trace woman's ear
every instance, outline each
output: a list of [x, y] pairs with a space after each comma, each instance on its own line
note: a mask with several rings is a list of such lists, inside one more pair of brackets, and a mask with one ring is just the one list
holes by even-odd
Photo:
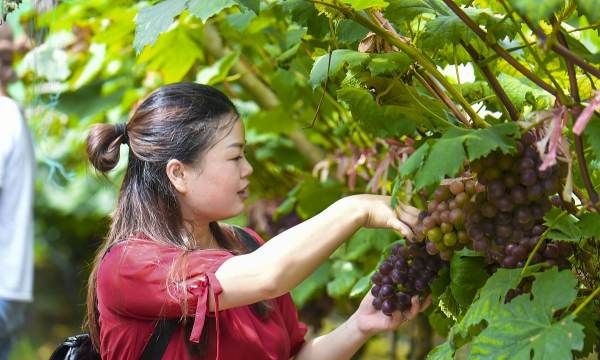
[[177, 159], [172, 159], [167, 162], [166, 168], [166, 173], [170, 181], [177, 191], [184, 194], [187, 190], [185, 165]]

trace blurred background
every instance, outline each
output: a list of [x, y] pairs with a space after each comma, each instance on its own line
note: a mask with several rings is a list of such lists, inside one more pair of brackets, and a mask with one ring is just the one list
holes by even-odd
[[[16, 52], [14, 66], [19, 79], [10, 85], [9, 93], [22, 107], [33, 136], [37, 165], [34, 208], [35, 224], [35, 263], [34, 302], [29, 312], [26, 326], [14, 348], [11, 359], [47, 359], [57, 344], [67, 336], [82, 332], [86, 282], [92, 257], [107, 231], [127, 156], [124, 148], [119, 167], [107, 177], [98, 176], [86, 162], [85, 141], [90, 126], [98, 122], [117, 123], [126, 121], [131, 110], [140, 99], [162, 84], [185, 80], [215, 85], [234, 100], [246, 122], [249, 159], [255, 168], [247, 213], [227, 222], [254, 227], [267, 239], [315, 214], [344, 194], [367, 191], [390, 192], [386, 176], [392, 177], [396, 168], [412, 150], [410, 139], [403, 142], [374, 137], [357, 122], [351, 122], [348, 110], [342, 107], [326, 91], [314, 90], [309, 78], [314, 58], [325, 53], [330, 39], [321, 38], [330, 28], [327, 20], [299, 2], [264, 7], [258, 15], [228, 6], [205, 22], [185, 11], [166, 29], [157, 16], [155, 43], [135, 50], [135, 17], [152, 3], [121, 0], [23, 1], [5, 20], [14, 31]], [[303, 320], [311, 326], [310, 337], [330, 330], [352, 312], [369, 286], [369, 275], [379, 260], [382, 251], [398, 238], [390, 231], [361, 230], [310, 278], [293, 292]], [[369, 342], [356, 357], [366, 359], [421, 358], [436, 341], [426, 317], [392, 334], [383, 334]], [[359, 26], [348, 27], [337, 41], [355, 47], [368, 31]], [[312, 24], [307, 27], [299, 26], [297, 21]]]

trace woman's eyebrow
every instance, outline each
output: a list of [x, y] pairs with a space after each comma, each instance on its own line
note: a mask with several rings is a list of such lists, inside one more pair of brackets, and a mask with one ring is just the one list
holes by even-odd
[[232, 147], [236, 147], [243, 148], [245, 145], [245, 143], [233, 143], [229, 145], [228, 148]]

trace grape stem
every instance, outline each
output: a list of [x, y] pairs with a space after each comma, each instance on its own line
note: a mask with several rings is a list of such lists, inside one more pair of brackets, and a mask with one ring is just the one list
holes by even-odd
[[591, 294], [586, 297], [582, 303], [577, 306], [577, 308], [570, 314], [566, 316], [571, 316], [575, 317], [584, 307], [596, 297], [600, 295], [600, 286], [598, 286]]
[[524, 275], [527, 268], [531, 262], [533, 257], [537, 252], [541, 245], [545, 239], [548, 233], [552, 227], [552, 225], [559, 220], [559, 219], [568, 214], [567, 212], [561, 212], [561, 214], [556, 217], [553, 224], [550, 224], [546, 230], [541, 234], [535, 246], [532, 251], [529, 255], [525, 264], [521, 272], [521, 277]]

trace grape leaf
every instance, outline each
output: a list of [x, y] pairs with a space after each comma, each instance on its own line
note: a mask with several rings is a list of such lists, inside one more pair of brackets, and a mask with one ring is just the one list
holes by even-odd
[[429, 185], [439, 182], [446, 176], [452, 176], [456, 175], [462, 166], [466, 156], [461, 137], [453, 137], [447, 138], [443, 137], [436, 142], [432, 147], [430, 152], [422, 168], [419, 169], [415, 178], [415, 185], [416, 189], [420, 189]]
[[338, 49], [331, 52], [331, 60], [329, 66], [329, 73], [328, 70], [329, 54], [326, 54], [316, 59], [310, 73], [309, 82], [315, 88], [321, 84], [329, 76], [336, 76], [342, 68], [347, 64], [351, 66], [357, 66], [362, 64], [368, 60], [369, 56], [368, 54], [346, 49]]
[[597, 11], [600, 7], [600, 0], [574, 0], [577, 5], [577, 10], [581, 15], [585, 15], [590, 23], [594, 23], [600, 20], [600, 13]]
[[580, 241], [582, 238], [582, 232], [578, 225], [577, 218], [557, 208], [552, 208], [545, 214], [544, 218], [545, 224], [548, 228], [546, 237], [550, 239], [568, 241]]
[[451, 329], [450, 339], [456, 335], [466, 336], [472, 326], [478, 325], [482, 320], [486, 320], [488, 323], [492, 323], [503, 316], [505, 311], [502, 308], [507, 291], [517, 286], [521, 279], [521, 269], [503, 269], [501, 268], [488, 279], [483, 287], [480, 289], [476, 299], [466, 312], [464, 317]]
[[449, 342], [445, 342], [437, 346], [431, 351], [429, 353], [427, 356], [427, 360], [450, 360], [454, 359], [454, 350], [451, 346]]
[[321, 266], [291, 291], [292, 296], [296, 305], [300, 308], [316, 293], [322, 288], [325, 287], [329, 279], [329, 275], [331, 267], [331, 262], [324, 262]]
[[466, 139], [466, 146], [469, 160], [472, 161], [487, 155], [492, 151], [499, 150], [504, 153], [509, 153], [515, 149], [515, 142], [513, 138], [519, 136], [519, 130], [517, 125], [513, 122], [496, 125], [489, 128], [476, 130], [473, 134], [468, 135]]
[[532, 1], [528, 0], [510, 0], [511, 5], [521, 14], [527, 15], [532, 22], [536, 23], [540, 20], [545, 20], [549, 18], [553, 13], [561, 9], [564, 4], [564, 0], [546, 0], [539, 2]]
[[465, 308], [470, 305], [477, 291], [485, 282], [489, 276], [485, 268], [485, 261], [480, 255], [474, 256], [465, 256], [463, 251], [455, 253], [451, 260], [450, 267], [450, 288], [453, 296], [461, 307]]
[[136, 20], [136, 25], [134, 43], [134, 47], [138, 55], [146, 45], [153, 44], [161, 33], [166, 31], [173, 22], [174, 17], [178, 16], [186, 7], [187, 0], [167, 0], [158, 3], [152, 6], [141, 9], [138, 14]]
[[580, 216], [580, 220], [578, 226], [581, 230], [583, 237], [587, 238], [594, 237], [600, 240], [600, 214], [596, 213], [585, 213]]
[[223, 10], [227, 8], [238, 4], [238, 2], [233, 0], [213, 0], [209, 1], [199, 0], [189, 0], [188, 5], [188, 9], [190, 13], [199, 18], [204, 22], [205, 22], [211, 17], [217, 14]]
[[447, 131], [443, 137], [433, 142], [433, 145], [412, 154], [401, 169], [400, 174], [405, 177], [415, 173], [415, 186], [417, 190], [440, 181], [446, 176], [453, 176], [457, 174], [467, 158], [472, 161], [484, 156], [498, 149], [506, 153], [511, 151], [514, 147], [515, 142], [512, 137], [519, 134], [517, 125], [513, 123], [504, 123], [484, 129], [471, 129], [453, 128]]
[[390, 105], [385, 105], [381, 106], [376, 103], [370, 93], [364, 89], [347, 87], [338, 90], [337, 94], [340, 99], [347, 103], [355, 120], [361, 123], [366, 131], [376, 136], [387, 137], [391, 136], [396, 137], [414, 133], [416, 126], [416, 121], [422, 121], [421, 116], [412, 109], [404, 106]]
[[260, 8], [260, 0], [235, 0], [237, 3], [250, 10], [256, 14], [259, 14]]
[[359, 277], [359, 274], [353, 263], [348, 261], [338, 260], [333, 263], [331, 270], [331, 274], [335, 276], [332, 280], [327, 283], [327, 294], [334, 298], [339, 298], [343, 296], [347, 296]]
[[354, 285], [350, 291], [349, 295], [348, 296], [352, 298], [354, 297], [363, 296], [370, 289], [371, 285], [371, 279], [372, 273], [369, 273], [358, 280]]
[[588, 124], [583, 133], [588, 144], [590, 144], [591, 152], [596, 160], [600, 160], [600, 117], [595, 113], [590, 120]]
[[384, 0], [344, 0], [345, 3], [349, 4], [356, 10], [362, 10], [370, 8], [384, 8], [389, 4]]
[[[137, 60], [142, 63], [148, 62], [148, 68], [159, 71], [163, 76], [165, 83], [180, 81], [192, 67], [196, 60], [201, 59], [203, 55], [201, 48], [190, 35], [190, 33], [182, 26], [178, 26], [173, 29], [160, 35], [156, 43], [151, 46], [145, 48]], [[174, 48], [173, 44], [178, 44]]]
[[553, 316], [557, 310], [567, 307], [575, 300], [577, 293], [575, 286], [577, 281], [571, 272], [567, 270], [559, 272], [556, 267], [536, 275], [532, 290], [533, 299], [527, 294], [520, 295], [507, 304], [502, 305], [502, 316], [495, 319], [476, 337], [472, 344], [470, 357], [481, 359], [555, 359], [559, 360], [572, 358], [571, 350], [581, 350], [583, 346], [583, 326], [575, 322], [574, 318], [570, 316], [556, 321]]
[[392, 53], [373, 54], [367, 66], [373, 76], [384, 75], [392, 75], [398, 73], [406, 72], [412, 63], [412, 60], [405, 53], [399, 52], [390, 52]]
[[400, 176], [405, 177], [417, 171], [421, 166], [429, 152], [430, 148], [429, 143], [425, 142], [403, 163], [400, 169]]
[[411, 20], [417, 16], [426, 13], [435, 13], [435, 11], [427, 1], [423, 0], [389, 0], [390, 3], [385, 10], [385, 17], [397, 25]]

